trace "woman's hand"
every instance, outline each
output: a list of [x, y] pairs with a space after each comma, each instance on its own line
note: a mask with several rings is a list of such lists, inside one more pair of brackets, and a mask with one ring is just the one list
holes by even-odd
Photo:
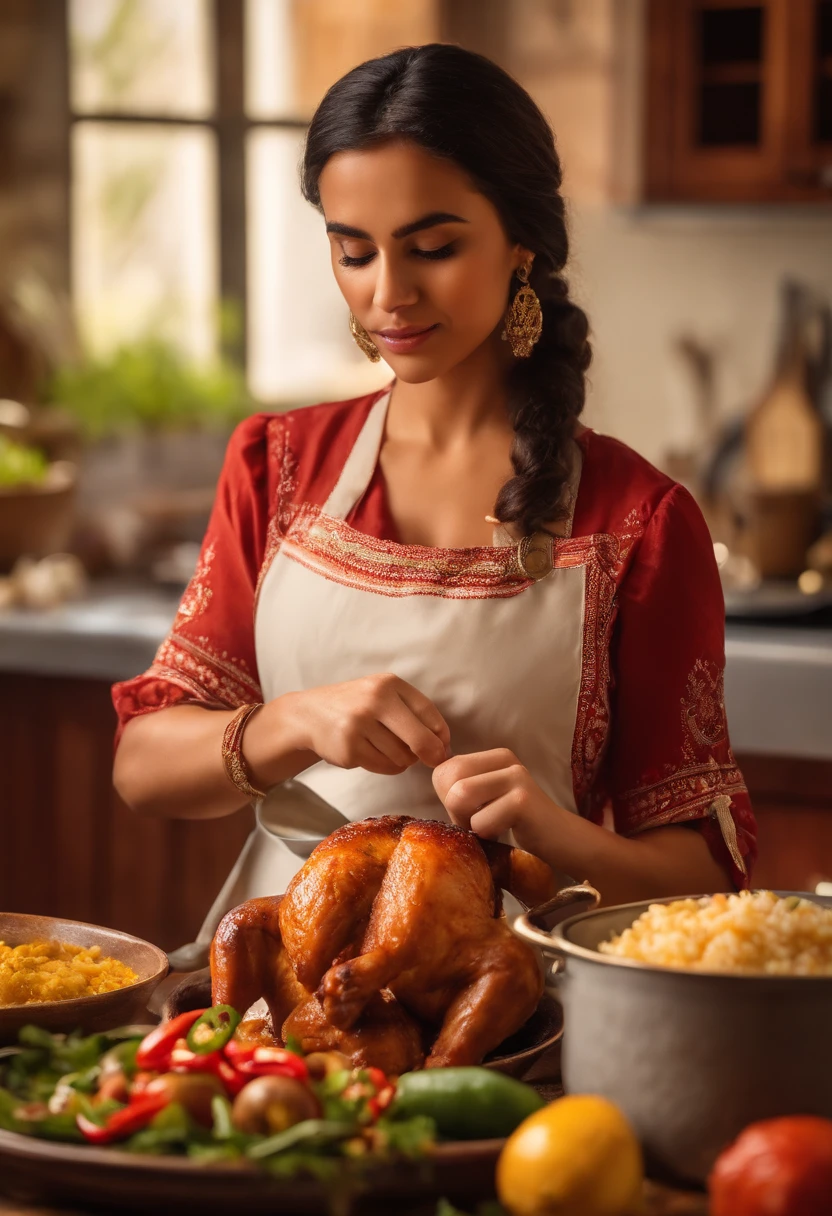
[[247, 762], [255, 772], [263, 769], [263, 750], [268, 748], [269, 735], [289, 740], [294, 750], [311, 753], [333, 765], [346, 769], [359, 768], [385, 775], [398, 775], [420, 760], [431, 768], [443, 763], [449, 753], [450, 731], [437, 707], [413, 686], [392, 674], [386, 673], [281, 696], [254, 716], [246, 730], [244, 749]]
[[623, 837], [559, 806], [542, 791], [527, 770], [507, 748], [456, 756], [435, 768], [432, 783], [453, 822], [487, 839], [496, 838], [511, 830], [518, 846], [547, 862], [554, 871], [590, 881], [602, 894], [605, 905], [660, 898], [670, 895], [730, 890], [732, 881], [711, 854], [702, 833], [677, 824], [644, 830], [633, 838]]
[[455, 756], [434, 769], [433, 784], [452, 821], [486, 839], [495, 839], [511, 830], [519, 847], [547, 859], [552, 854], [552, 842], [559, 818], [567, 813], [545, 794], [513, 753], [506, 748]]

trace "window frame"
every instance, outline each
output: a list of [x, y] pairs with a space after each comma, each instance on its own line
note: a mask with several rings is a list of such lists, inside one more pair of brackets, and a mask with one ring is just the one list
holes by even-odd
[[[156, 115], [131, 110], [79, 112], [72, 108], [70, 87], [71, 73], [69, 26], [69, 0], [62, 5], [66, 92], [66, 160], [71, 208], [71, 182], [73, 170], [71, 155], [72, 131], [78, 122], [116, 126], [123, 124], [208, 130], [215, 136], [217, 173], [215, 181], [220, 302], [232, 301], [238, 310], [239, 324], [233, 336], [223, 336], [223, 352], [247, 371], [248, 328], [246, 147], [248, 134], [252, 129], [307, 130], [307, 118], [253, 118], [245, 112], [245, 0], [210, 0], [212, 61], [209, 69], [214, 76], [215, 98], [213, 113], [204, 117]], [[66, 229], [68, 265], [71, 269], [71, 217]]]

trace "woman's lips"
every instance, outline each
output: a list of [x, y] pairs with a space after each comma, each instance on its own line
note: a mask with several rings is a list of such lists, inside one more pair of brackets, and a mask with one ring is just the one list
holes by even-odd
[[389, 329], [381, 331], [374, 331], [373, 336], [383, 342], [390, 352], [398, 354], [409, 353], [424, 343], [438, 327], [438, 323], [428, 327], [418, 327], [412, 326], [399, 329]]

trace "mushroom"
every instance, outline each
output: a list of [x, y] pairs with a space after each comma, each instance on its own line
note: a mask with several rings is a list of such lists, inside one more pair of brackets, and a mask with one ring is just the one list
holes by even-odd
[[177, 1103], [198, 1123], [206, 1127], [212, 1127], [212, 1100], [216, 1095], [224, 1096], [224, 1088], [216, 1078], [207, 1073], [166, 1073], [150, 1081], [143, 1092], [147, 1094], [163, 1094], [169, 1103]]
[[232, 1109], [232, 1122], [239, 1131], [250, 1134], [276, 1134], [305, 1120], [320, 1117], [320, 1107], [313, 1093], [302, 1083], [291, 1078], [276, 1076], [262, 1076], [247, 1083], [235, 1098]]

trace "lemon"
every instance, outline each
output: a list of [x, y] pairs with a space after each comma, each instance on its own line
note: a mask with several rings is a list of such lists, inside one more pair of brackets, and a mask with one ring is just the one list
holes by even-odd
[[617, 1106], [602, 1097], [591, 1095], [570, 1095], [558, 1100], [526, 1118], [508, 1139], [498, 1161], [496, 1181], [500, 1201], [513, 1216], [630, 1216], [640, 1210], [643, 1182], [643, 1164], [640, 1146], [628, 1122]]

